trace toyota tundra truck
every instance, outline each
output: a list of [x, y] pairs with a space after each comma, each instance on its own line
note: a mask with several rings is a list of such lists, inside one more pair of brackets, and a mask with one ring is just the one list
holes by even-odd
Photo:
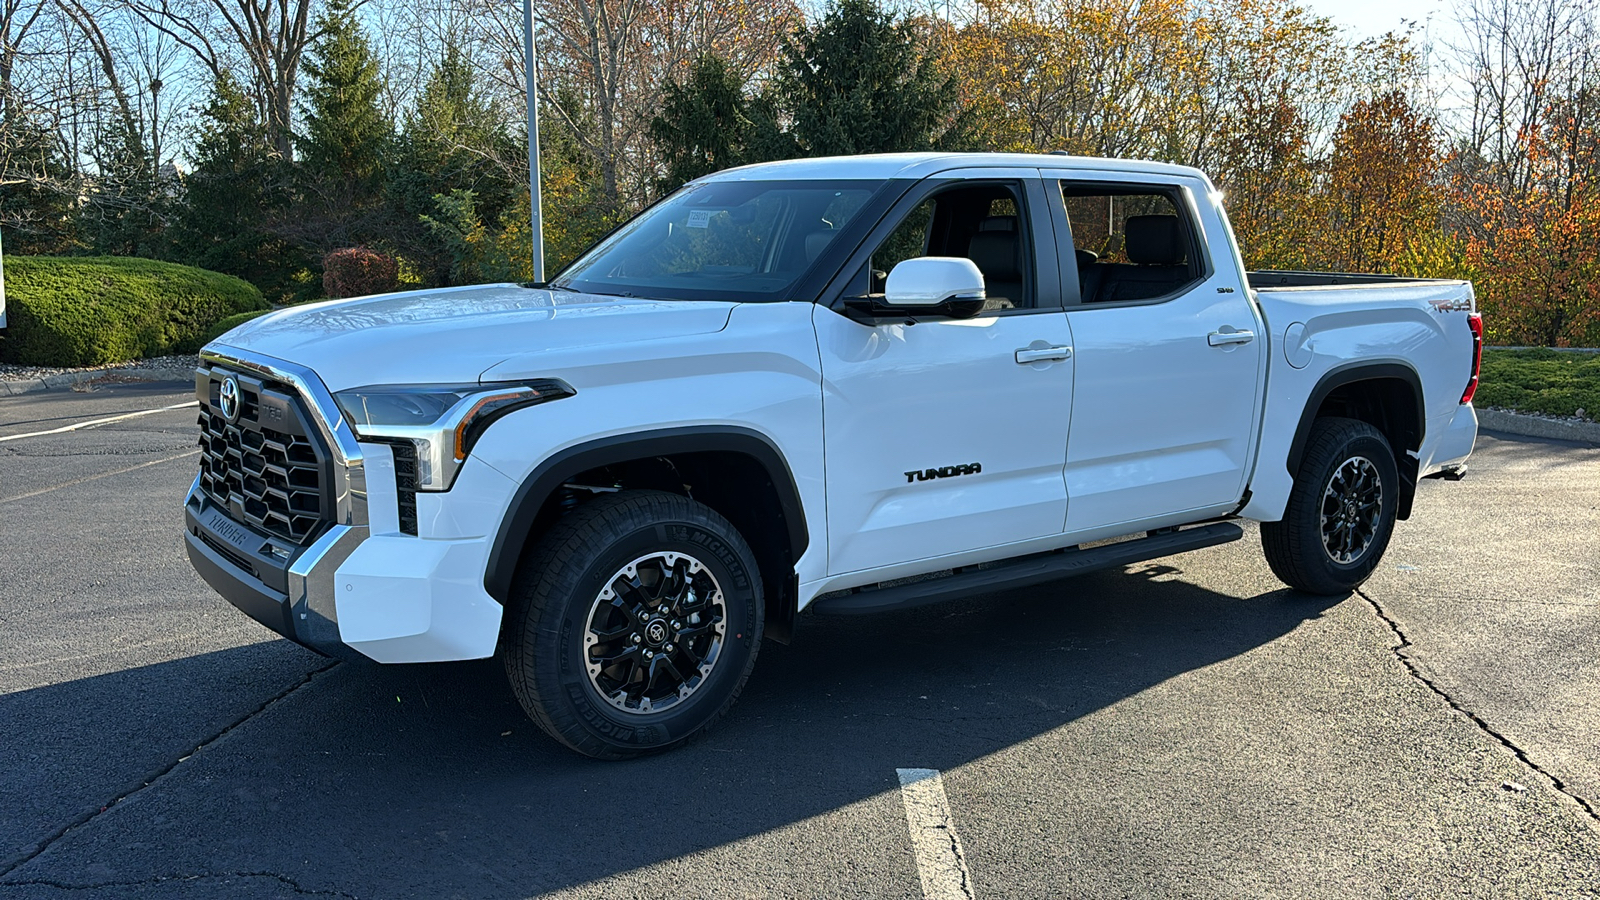
[[786, 641], [800, 613], [858, 615], [1026, 586], [1240, 539], [1240, 520], [1258, 521], [1267, 565], [1289, 587], [1322, 595], [1350, 592], [1372, 573], [1425, 476], [1460, 477], [1473, 446], [1481, 327], [1470, 283], [1385, 276], [1245, 271], [1218, 189], [1197, 169], [1162, 164], [1044, 155], [902, 154], [778, 162], [728, 170], [692, 182], [615, 230], [549, 282], [409, 291], [284, 309], [241, 325], [204, 349], [196, 378], [202, 462], [185, 504], [187, 551], [196, 569], [228, 602], [281, 635], [328, 656], [406, 663], [502, 657], [513, 690], [530, 717], [556, 740], [587, 756], [617, 758], [668, 748], [704, 731], [726, 712], [747, 680], [764, 636]]

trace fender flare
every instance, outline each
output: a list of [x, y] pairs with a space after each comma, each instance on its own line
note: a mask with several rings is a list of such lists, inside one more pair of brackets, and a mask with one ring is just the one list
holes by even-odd
[[1329, 395], [1339, 388], [1358, 382], [1382, 379], [1398, 379], [1409, 386], [1415, 403], [1416, 447], [1394, 447], [1401, 482], [1397, 517], [1402, 520], [1409, 517], [1416, 488], [1417, 461], [1410, 454], [1420, 449], [1427, 425], [1425, 399], [1420, 376], [1408, 362], [1396, 361], [1360, 361], [1333, 367], [1320, 378], [1309, 397], [1295, 432], [1286, 461], [1286, 467], [1291, 477], [1297, 477], [1305, 446], [1318, 411]]
[[736, 452], [752, 457], [762, 466], [771, 481], [784, 514], [792, 558], [798, 560], [809, 545], [809, 533], [796, 482], [784, 456], [768, 436], [752, 429], [736, 426], [699, 426], [662, 429], [603, 438], [564, 448], [540, 463], [523, 481], [515, 493], [492, 543], [484, 578], [484, 588], [498, 603], [507, 604], [515, 571], [537, 515], [549, 497], [572, 477], [590, 469], [646, 458], [698, 452]]
[[1413, 367], [1403, 362], [1372, 362], [1362, 361], [1335, 366], [1321, 377], [1308, 398], [1291, 444], [1285, 465], [1292, 476], [1297, 473], [1307, 439], [1318, 410], [1329, 395], [1336, 389], [1356, 382], [1389, 378], [1396, 378], [1408, 384], [1414, 396], [1419, 448], [1395, 448], [1401, 451], [1419, 449], [1426, 423], [1426, 412], [1421, 378]]

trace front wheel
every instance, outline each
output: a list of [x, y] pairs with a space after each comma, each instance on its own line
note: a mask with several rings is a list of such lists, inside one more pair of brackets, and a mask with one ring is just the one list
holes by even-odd
[[565, 516], [530, 552], [518, 572], [506, 635], [505, 662], [511, 685], [525, 711], [548, 734], [580, 753], [598, 758], [623, 758], [664, 749], [705, 731], [731, 707], [755, 662], [763, 627], [763, 604], [757, 565], [747, 543], [723, 517], [703, 505], [678, 495], [652, 491], [627, 491], [596, 499]]
[[1395, 458], [1386, 437], [1370, 424], [1357, 420], [1331, 417], [1317, 420], [1312, 427], [1282, 521], [1261, 524], [1263, 550], [1274, 575], [1291, 587], [1314, 594], [1333, 595], [1346, 593], [1363, 583], [1376, 568], [1392, 535], [1398, 504], [1399, 478]]

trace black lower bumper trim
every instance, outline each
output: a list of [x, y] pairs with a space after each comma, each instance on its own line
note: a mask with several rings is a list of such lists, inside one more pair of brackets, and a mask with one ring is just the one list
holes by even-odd
[[185, 532], [187, 550], [191, 563], [204, 580], [226, 600], [253, 619], [288, 639], [297, 640], [292, 621], [287, 595], [267, 588], [242, 571], [192, 532]]

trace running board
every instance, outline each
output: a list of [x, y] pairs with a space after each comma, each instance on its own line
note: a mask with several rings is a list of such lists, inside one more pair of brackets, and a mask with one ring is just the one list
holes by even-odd
[[962, 571], [952, 575], [883, 587], [867, 587], [847, 594], [815, 600], [808, 608], [821, 615], [861, 615], [932, 604], [998, 590], [1023, 588], [1095, 571], [1123, 566], [1235, 541], [1243, 537], [1243, 529], [1235, 523], [1223, 522], [1172, 531], [1087, 549], [1073, 548], [1020, 558], [981, 569]]

